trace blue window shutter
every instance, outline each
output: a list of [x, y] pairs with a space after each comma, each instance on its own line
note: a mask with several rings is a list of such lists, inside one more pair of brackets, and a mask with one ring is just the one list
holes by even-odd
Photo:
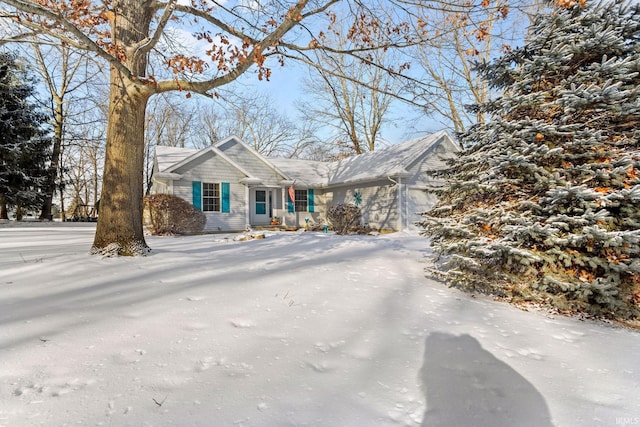
[[193, 205], [195, 207], [199, 210], [202, 210], [202, 186], [200, 181], [193, 181], [192, 183]]
[[230, 184], [226, 182], [222, 182], [221, 185], [221, 195], [222, 199], [221, 210], [224, 213], [229, 213], [230, 211]]
[[308, 189], [308, 212], [313, 213], [314, 213], [314, 190], [312, 189]]

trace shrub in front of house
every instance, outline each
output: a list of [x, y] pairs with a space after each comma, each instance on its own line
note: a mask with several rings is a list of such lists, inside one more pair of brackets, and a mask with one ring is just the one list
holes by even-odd
[[349, 231], [360, 228], [361, 212], [359, 207], [354, 204], [340, 204], [329, 207], [326, 218], [329, 223], [337, 234], [342, 235], [347, 234]]
[[144, 210], [145, 222], [152, 235], [190, 234], [202, 232], [206, 223], [206, 218], [205, 214], [183, 199], [174, 195], [164, 194], [155, 194], [145, 196], [144, 201]]

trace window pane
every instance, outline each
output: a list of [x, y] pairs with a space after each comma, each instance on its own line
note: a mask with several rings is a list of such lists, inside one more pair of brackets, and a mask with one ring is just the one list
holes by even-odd
[[203, 196], [207, 197], [211, 197], [214, 195], [215, 189], [215, 185], [210, 183], [203, 183]]
[[256, 190], [255, 193], [255, 197], [256, 201], [255, 206], [255, 213], [259, 215], [263, 215], [266, 214], [266, 191], [264, 190]]
[[220, 211], [220, 184], [216, 183], [202, 183], [202, 205], [203, 211], [211, 211], [216, 212]]
[[307, 198], [307, 191], [306, 189], [304, 190], [295, 190], [295, 211], [298, 212], [307, 212], [307, 205], [308, 207]]

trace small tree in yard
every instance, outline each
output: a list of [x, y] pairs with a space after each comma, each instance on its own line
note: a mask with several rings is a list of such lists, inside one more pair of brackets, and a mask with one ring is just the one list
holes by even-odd
[[533, 25], [525, 45], [488, 64], [479, 67], [481, 73], [493, 87], [505, 89], [502, 97], [473, 107], [492, 116], [492, 120], [475, 126], [460, 136], [467, 148], [439, 176], [447, 179], [446, 184], [435, 192], [439, 197], [438, 205], [424, 215], [423, 226], [442, 261], [433, 272], [453, 285], [513, 298], [546, 302], [562, 310], [575, 310], [608, 317], [637, 318], [640, 313], [640, 133], [640, 5], [619, 1], [585, 5], [583, 1], [561, 1], [551, 14], [539, 17]]
[[353, 204], [339, 204], [330, 207], [327, 212], [327, 220], [332, 226], [336, 234], [342, 235], [346, 234], [351, 230], [360, 226], [361, 212], [359, 207]]

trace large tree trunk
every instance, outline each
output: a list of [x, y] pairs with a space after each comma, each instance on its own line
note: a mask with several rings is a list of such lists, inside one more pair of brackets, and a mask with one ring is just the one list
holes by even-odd
[[146, 105], [153, 90], [133, 78], [146, 75], [146, 55], [141, 55], [136, 46], [148, 36], [153, 10], [148, 3], [137, 0], [112, 0], [112, 8], [120, 12], [119, 19], [111, 21], [115, 44], [121, 49], [123, 64], [131, 73], [133, 79], [128, 77], [117, 67], [112, 64], [110, 70], [110, 94], [105, 159], [98, 222], [91, 253], [110, 255], [143, 255], [149, 252], [143, 233], [142, 217], [143, 203], [144, 135]]
[[111, 85], [104, 172], [103, 177], [98, 224], [91, 253], [111, 255], [145, 255], [149, 250], [144, 238], [142, 220], [144, 149], [144, 130], [145, 112], [149, 94], [144, 86], [137, 85], [128, 80], [112, 67], [111, 72]]

